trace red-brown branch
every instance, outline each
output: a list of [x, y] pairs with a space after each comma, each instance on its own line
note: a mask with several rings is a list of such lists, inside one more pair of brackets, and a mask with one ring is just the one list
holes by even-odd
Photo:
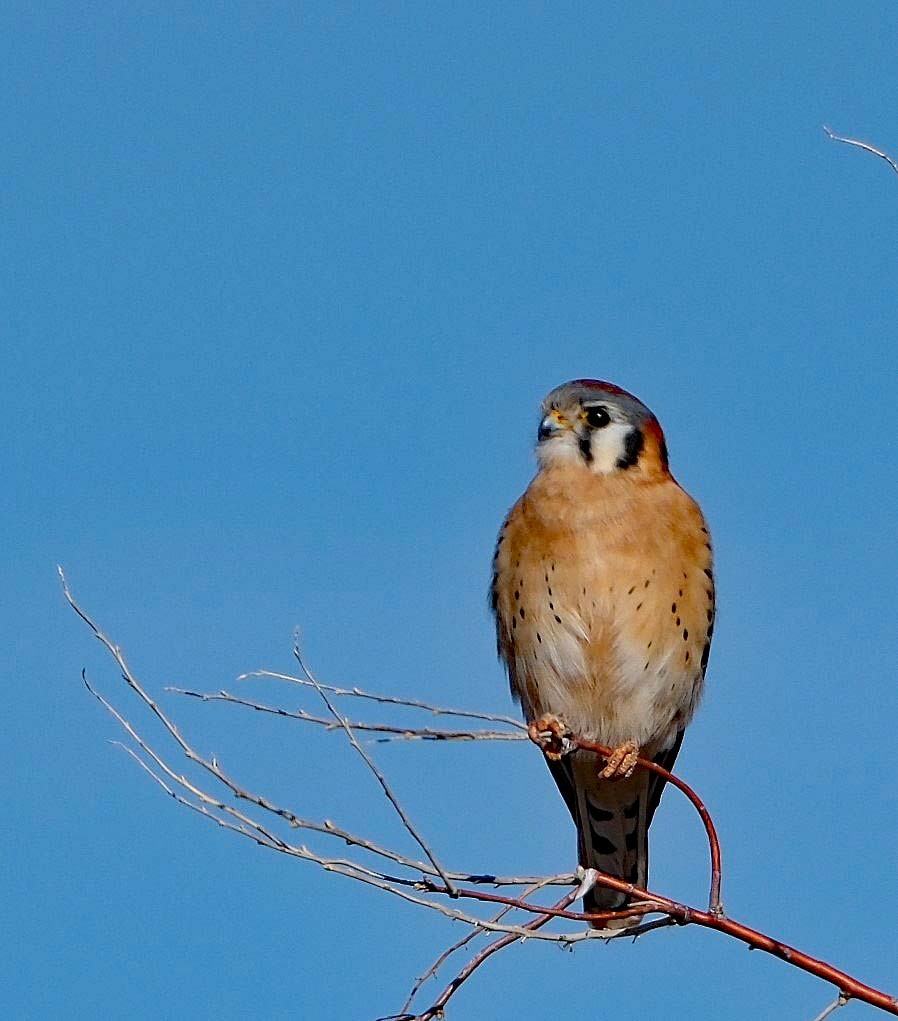
[[[650, 760], [638, 757], [639, 766], [660, 775], [688, 798], [701, 818], [708, 838], [711, 863], [711, 887], [708, 912], [690, 907], [627, 883], [610, 875], [596, 871], [596, 880], [599, 884], [628, 894], [633, 898], [649, 902], [681, 924], [696, 924], [722, 932], [745, 943], [750, 947], [773, 955], [800, 969], [835, 985], [844, 999], [859, 999], [898, 1017], [898, 999], [858, 980], [842, 971], [787, 944], [724, 916], [720, 901], [721, 869], [720, 844], [713, 821], [702, 801], [691, 787], [668, 770]], [[583, 739], [571, 733], [565, 733], [562, 737], [556, 734], [544, 741], [534, 736], [534, 742], [544, 750], [548, 747], [563, 754], [579, 749], [591, 751], [607, 759], [613, 751], [609, 747]], [[601, 921], [635, 912], [609, 912], [590, 914], [541, 907], [542, 912], [569, 919]], [[457, 891], [460, 896], [513, 904], [512, 899], [479, 891], [462, 889]], [[522, 903], [514, 903], [515, 907], [528, 907]]]
[[[709, 913], [722, 917], [723, 913], [720, 897], [722, 873], [720, 844], [712, 818], [699, 796], [687, 783], [665, 768], [650, 760], [640, 757], [636, 760], [640, 766], [662, 777], [686, 796], [700, 817], [705, 829], [709, 845], [711, 872], [709, 900]], [[571, 738], [571, 743], [578, 748], [594, 752], [606, 758], [611, 754], [611, 749], [603, 745], [576, 737]]]
[[[599, 884], [631, 895], [641, 901], [638, 913], [655, 910], [665, 913], [681, 924], [695, 924], [724, 933], [747, 944], [751, 948], [766, 952], [800, 969], [833, 984], [846, 999], [859, 999], [898, 1017], [898, 999], [864, 983], [831, 965], [768, 935], [731, 919], [677, 902], [658, 894], [645, 890], [598, 871], [596, 880]], [[455, 889], [460, 898], [505, 905], [551, 917], [594, 922], [624, 917], [638, 912], [629, 910], [589, 913], [571, 911], [559, 906], [537, 906], [519, 899], [463, 887]], [[427, 888], [433, 892], [447, 894], [448, 890], [440, 884], [427, 882]]]
[[[721, 857], [720, 844], [713, 821], [703, 802], [691, 787], [668, 770], [649, 759], [637, 757], [637, 765], [661, 776], [684, 794], [700, 816], [705, 829], [709, 844], [711, 875], [709, 899], [709, 911], [713, 914], [723, 917], [723, 911], [720, 899], [721, 879]], [[533, 742], [550, 758], [557, 759], [579, 749], [593, 752], [607, 760], [613, 753], [610, 747], [582, 738], [569, 730], [561, 720], [553, 718], [551, 726], [546, 730], [540, 730], [538, 724], [529, 726], [528, 734]]]

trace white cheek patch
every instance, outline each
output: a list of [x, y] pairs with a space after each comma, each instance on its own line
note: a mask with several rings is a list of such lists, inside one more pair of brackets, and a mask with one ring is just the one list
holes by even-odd
[[626, 441], [633, 428], [632, 424], [612, 422], [605, 427], [591, 432], [591, 448], [592, 460], [588, 463], [588, 467], [597, 474], [610, 474], [618, 469], [618, 461], [626, 456]]

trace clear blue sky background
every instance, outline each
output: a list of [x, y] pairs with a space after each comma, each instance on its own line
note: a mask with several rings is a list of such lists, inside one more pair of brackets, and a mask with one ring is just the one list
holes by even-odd
[[[728, 911], [898, 993], [893, 924], [898, 906], [896, 440], [898, 429], [898, 179], [881, 160], [826, 140], [822, 122], [898, 152], [898, 10], [893, 3], [644, 4], [5, 4], [0, 27], [2, 98], [3, 515], [6, 677], [3, 754], [2, 1013], [18, 1017], [371, 1018], [398, 1008], [411, 981], [460, 929], [223, 833], [166, 799], [115, 747], [116, 727], [80, 685], [81, 666], [158, 738], [86, 630], [62, 602], [55, 563], [193, 740], [238, 776], [312, 816], [326, 815], [408, 848], [373, 785], [340, 740], [225, 706], [187, 704], [162, 691], [170, 683], [216, 690], [252, 667], [289, 668], [295, 624], [322, 679], [508, 712], [485, 596], [493, 540], [503, 513], [529, 480], [539, 397], [573, 376], [608, 377], [641, 395], [665, 424], [676, 474], [705, 507], [717, 546], [720, 611], [706, 702], [686, 741], [680, 768], [712, 807], [724, 841]], [[689, 928], [569, 954], [531, 943], [500, 955], [456, 998], [451, 1018], [542, 1017], [546, 1000], [575, 1018], [810, 1018], [833, 998], [827, 986], [718, 936]], [[537, 753], [521, 745], [459, 748], [388, 745], [376, 754], [451, 866], [544, 872], [572, 865], [574, 833]], [[698, 902], [706, 889], [703, 838], [689, 810], [669, 794], [653, 828], [653, 886]], [[293, 693], [261, 682], [245, 692], [296, 703]], [[872, 1009], [851, 1004], [844, 1017], [873, 1017]]]

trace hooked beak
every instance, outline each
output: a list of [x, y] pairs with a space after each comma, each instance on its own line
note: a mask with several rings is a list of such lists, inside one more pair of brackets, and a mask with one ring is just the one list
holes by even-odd
[[571, 424], [559, 411], [553, 410], [543, 418], [540, 424], [538, 432], [538, 441], [541, 442], [559, 434], [567, 430], [571, 430]]

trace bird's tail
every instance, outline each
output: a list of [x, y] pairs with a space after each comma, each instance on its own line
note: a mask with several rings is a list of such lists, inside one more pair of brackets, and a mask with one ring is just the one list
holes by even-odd
[[[648, 851], [647, 834], [652, 810], [649, 804], [650, 774], [640, 768], [628, 779], [611, 781], [598, 778], [600, 764], [591, 753], [575, 752], [557, 764], [564, 777], [553, 771], [577, 826], [579, 863], [584, 867], [597, 869], [625, 882], [645, 889], [648, 881]], [[584, 912], [616, 911], [626, 907], [630, 899], [628, 894], [597, 884], [583, 896]], [[596, 923], [594, 928], [618, 930], [638, 924], [642, 916], [635, 915]]]

